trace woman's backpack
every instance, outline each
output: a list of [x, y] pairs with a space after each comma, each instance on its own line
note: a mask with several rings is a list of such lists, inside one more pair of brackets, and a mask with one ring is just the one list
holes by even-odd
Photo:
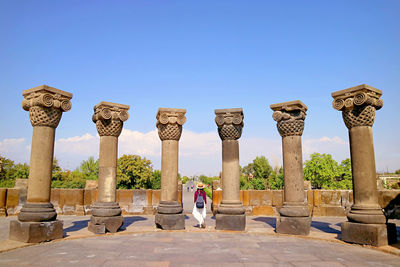
[[204, 208], [204, 201], [203, 197], [201, 193], [199, 193], [196, 200], [196, 207], [199, 208]]

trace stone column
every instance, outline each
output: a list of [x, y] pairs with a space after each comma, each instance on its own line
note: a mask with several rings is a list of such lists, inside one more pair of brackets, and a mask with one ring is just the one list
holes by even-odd
[[216, 109], [215, 112], [216, 116], [215, 121], [218, 127], [218, 132], [222, 142], [222, 186], [223, 190], [221, 203], [218, 208], [216, 218], [216, 230], [234, 230], [241, 231], [245, 230], [246, 221], [245, 214], [245, 210], [240, 199], [240, 183], [239, 160], [239, 146], [238, 139], [241, 137], [243, 125], [243, 110], [240, 108], [235, 108], [233, 109]]
[[159, 108], [156, 118], [157, 118], [156, 126], [158, 129], [159, 136], [162, 141], [161, 177], [161, 199], [155, 217], [155, 223], [157, 227], [166, 230], [174, 230], [185, 229], [185, 221], [182, 206], [178, 201], [178, 146], [182, 131], [182, 126], [186, 121], [185, 112], [186, 114], [186, 109], [165, 108]]
[[88, 230], [97, 234], [108, 232], [117, 232], [123, 224], [122, 212], [119, 205], [116, 201], [116, 177], [117, 169], [118, 147], [118, 139], [123, 127], [123, 122], [129, 118], [128, 110], [130, 106], [102, 101], [94, 107], [94, 113], [92, 119], [96, 126], [100, 139], [99, 166], [98, 189], [98, 198], [96, 203], [92, 207], [92, 215], [88, 226]]
[[50, 201], [53, 155], [54, 153], [55, 130], [59, 123], [63, 112], [70, 110], [72, 94], [46, 85], [45, 85], [23, 91], [24, 100], [22, 102], [22, 108], [29, 112], [30, 120], [33, 127], [33, 132], [31, 149], [30, 168], [28, 183], [27, 202], [23, 207], [18, 216], [18, 220], [10, 221], [10, 239], [30, 243], [41, 242], [61, 238], [63, 237], [63, 221], [56, 220], [57, 214], [53, 206]]
[[342, 240], [349, 242], [361, 244], [367, 244], [376, 246], [387, 245], [392, 239], [396, 240], [396, 232], [394, 224], [386, 224], [386, 219], [378, 202], [378, 198], [372, 128], [375, 117], [375, 111], [383, 107], [383, 102], [380, 98], [382, 94], [382, 91], [364, 84], [358, 86], [339, 91], [332, 93], [333, 101], [333, 108], [342, 112], [344, 122], [349, 132], [353, 182], [353, 195], [354, 203], [347, 215], [348, 221], [341, 224], [342, 234]]
[[277, 123], [277, 128], [282, 138], [283, 165], [284, 175], [284, 202], [283, 206], [280, 210], [280, 215], [277, 219], [276, 232], [279, 233], [301, 235], [308, 235], [310, 231], [311, 219], [307, 203], [305, 197], [303, 171], [301, 135], [304, 129], [304, 121], [306, 116], [307, 106], [300, 101], [296, 100], [277, 104], [273, 104], [269, 107], [274, 111], [273, 118]]

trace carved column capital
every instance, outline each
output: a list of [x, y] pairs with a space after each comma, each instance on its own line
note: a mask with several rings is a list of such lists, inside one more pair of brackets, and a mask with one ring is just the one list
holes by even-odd
[[216, 109], [215, 112], [216, 116], [215, 121], [218, 127], [218, 133], [222, 141], [227, 140], [238, 140], [241, 136], [244, 123], [243, 121], [244, 117], [242, 108], [234, 108], [232, 109]]
[[156, 127], [158, 128], [158, 132], [159, 136], [162, 141], [167, 140], [174, 140], [179, 141], [182, 131], [182, 126], [186, 121], [185, 112], [186, 114], [186, 109], [166, 108], [159, 108], [156, 118], [157, 120]]
[[274, 112], [272, 117], [277, 123], [277, 127], [278, 131], [282, 137], [291, 136], [300, 136], [303, 134], [304, 126], [304, 121], [306, 116], [307, 106], [299, 100], [294, 100], [296, 101], [292, 101], [275, 104], [270, 105], [270, 107]]
[[129, 111], [129, 106], [127, 105], [120, 104], [102, 101], [94, 107], [94, 113], [92, 119], [96, 126], [99, 136], [113, 136], [118, 137], [121, 133], [124, 121], [128, 120], [129, 116], [128, 109]]
[[70, 110], [72, 106], [70, 99], [72, 98], [72, 94], [46, 85], [43, 85], [23, 91], [24, 98], [21, 103], [23, 110], [29, 111], [30, 119], [32, 126], [45, 126], [55, 128], [57, 127], [62, 116], [62, 112], [66, 112]]
[[375, 117], [375, 111], [383, 107], [383, 102], [381, 98], [382, 92], [381, 90], [375, 88], [365, 84], [364, 84], [332, 93], [334, 99], [332, 104], [333, 108], [339, 111], [342, 111], [342, 115], [344, 122], [346, 126], [349, 130], [354, 127], [361, 126], [373, 126], [374, 121]]

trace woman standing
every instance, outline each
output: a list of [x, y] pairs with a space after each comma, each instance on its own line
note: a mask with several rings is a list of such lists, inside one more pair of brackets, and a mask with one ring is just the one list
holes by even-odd
[[193, 211], [192, 213], [199, 224], [199, 227], [204, 228], [207, 226], [205, 225], [206, 211], [207, 197], [204, 189], [204, 185], [200, 182], [197, 186], [197, 190], [194, 195], [194, 204]]

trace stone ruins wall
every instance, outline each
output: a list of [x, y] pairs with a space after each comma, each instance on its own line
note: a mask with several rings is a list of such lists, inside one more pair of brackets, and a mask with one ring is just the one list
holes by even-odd
[[[353, 203], [353, 194], [352, 190], [306, 190], [306, 197], [305, 201], [308, 203], [308, 207], [312, 216], [346, 216], [346, 213], [350, 208]], [[259, 215], [274, 216], [279, 215], [279, 211], [283, 204], [283, 190], [240, 190], [240, 198], [246, 210], [246, 214], [255, 216]], [[379, 205], [383, 208], [387, 207], [388, 204], [400, 194], [400, 190], [379, 190], [378, 195]], [[213, 190], [212, 199], [213, 197], [212, 210], [215, 215], [216, 214], [218, 206], [222, 199], [222, 190]]]
[[[310, 211], [313, 216], [345, 216], [346, 212], [353, 203], [353, 195], [351, 190], [307, 190], [306, 198]], [[97, 189], [51, 189], [51, 202], [54, 206], [58, 214], [73, 215], [91, 215], [91, 210], [90, 206], [97, 200]], [[254, 215], [277, 216], [283, 204], [283, 190], [244, 190], [240, 192], [240, 198], [246, 210], [246, 215]], [[117, 190], [116, 197], [121, 207], [123, 214], [133, 215], [138, 214], [155, 214], [155, 209], [159, 203], [161, 195], [161, 190]], [[25, 202], [26, 198], [21, 190], [16, 188], [0, 188], [0, 216], [7, 216], [17, 215]], [[400, 190], [379, 190], [378, 195], [379, 203], [382, 208], [386, 207], [388, 204], [400, 194]], [[213, 190], [213, 203], [212, 207], [213, 213], [216, 213], [218, 205], [222, 199], [222, 190]], [[180, 187], [178, 196], [180, 204], [182, 200], [182, 191]]]
[[[97, 201], [98, 193], [98, 189], [51, 189], [51, 201], [58, 214], [71, 215], [91, 215], [91, 205]], [[122, 210], [122, 214], [127, 214], [131, 215], [138, 214], [155, 214], [156, 208], [160, 202], [161, 190], [116, 190], [116, 200], [119, 204]], [[0, 216], [8, 216], [17, 215], [20, 211], [22, 207], [26, 202], [26, 196], [25, 199], [21, 189], [13, 188], [0, 188]], [[182, 203], [182, 191], [180, 186], [178, 193], [178, 199], [179, 203]]]

